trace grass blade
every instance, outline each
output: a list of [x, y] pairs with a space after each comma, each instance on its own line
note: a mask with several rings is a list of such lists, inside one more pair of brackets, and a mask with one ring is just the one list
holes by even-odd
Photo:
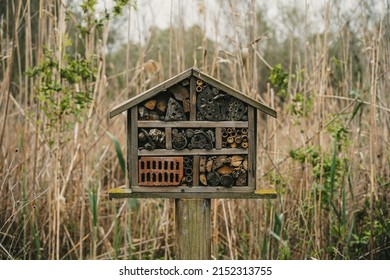
[[114, 135], [107, 131], [107, 135], [111, 138], [114, 144], [118, 159], [122, 172], [125, 177], [126, 174], [126, 166], [125, 161], [122, 150], [119, 143], [117, 139]]

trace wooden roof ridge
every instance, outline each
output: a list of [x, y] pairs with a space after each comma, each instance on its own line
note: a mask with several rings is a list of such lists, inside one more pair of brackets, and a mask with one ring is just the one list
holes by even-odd
[[277, 114], [275, 110], [252, 98], [242, 93], [214, 78], [200, 71], [199, 69], [192, 67], [165, 81], [140, 94], [133, 97], [119, 104], [112, 109], [109, 113], [110, 119], [117, 115], [143, 102], [152, 97], [158, 93], [166, 90], [172, 86], [183, 80], [192, 76], [196, 77], [202, 80], [207, 83], [212, 85], [216, 87], [230, 95], [246, 103], [271, 116], [276, 118]]

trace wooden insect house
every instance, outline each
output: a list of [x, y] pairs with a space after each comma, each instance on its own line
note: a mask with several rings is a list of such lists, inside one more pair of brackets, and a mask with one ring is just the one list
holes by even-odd
[[127, 151], [128, 185], [124, 187], [110, 190], [110, 198], [132, 197], [201, 198], [251, 198], [262, 197], [271, 198], [276, 196], [276, 192], [261, 190], [256, 187], [257, 124], [257, 114], [262, 113], [277, 117], [274, 110], [194, 68], [190, 68], [174, 77], [116, 106], [110, 113], [111, 118], [127, 110]]

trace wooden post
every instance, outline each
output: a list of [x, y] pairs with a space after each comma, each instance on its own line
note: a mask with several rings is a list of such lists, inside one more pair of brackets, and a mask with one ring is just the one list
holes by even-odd
[[175, 199], [175, 213], [176, 235], [176, 241], [177, 259], [182, 260], [206, 260], [211, 259], [211, 199]]

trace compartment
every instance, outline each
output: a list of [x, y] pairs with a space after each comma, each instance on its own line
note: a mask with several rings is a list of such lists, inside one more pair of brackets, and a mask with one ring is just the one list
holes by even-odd
[[200, 156], [199, 165], [199, 175], [200, 185], [207, 186], [221, 186], [229, 188], [235, 186], [247, 186], [248, 176], [248, 160], [246, 155], [220, 155], [218, 156]]
[[177, 150], [190, 149], [204, 149], [209, 150], [215, 148], [215, 129], [213, 128], [206, 129], [184, 128], [172, 128], [172, 148]]
[[222, 138], [222, 148], [236, 148], [247, 149], [248, 147], [248, 129], [246, 128], [222, 128], [221, 136]]
[[189, 120], [190, 106], [190, 94], [189, 83], [188, 79], [183, 81], [170, 87], [166, 90], [143, 102], [142, 104], [138, 105], [138, 120], [158, 121], [156, 120], [165, 121], [185, 121]]
[[196, 89], [197, 95], [196, 100], [197, 116], [197, 120], [204, 121], [248, 121], [248, 116], [247, 112], [249, 107], [243, 102], [234, 97], [229, 95], [215, 87], [212, 86], [205, 83], [201, 80], [196, 80]]
[[183, 157], [140, 157], [138, 161], [139, 175], [139, 186], [149, 186], [153, 187], [166, 186], [179, 186], [183, 178], [184, 164]]
[[151, 150], [158, 149], [165, 149], [166, 147], [166, 136], [165, 129], [163, 128], [139, 128], [138, 131], [138, 148], [141, 149]]

